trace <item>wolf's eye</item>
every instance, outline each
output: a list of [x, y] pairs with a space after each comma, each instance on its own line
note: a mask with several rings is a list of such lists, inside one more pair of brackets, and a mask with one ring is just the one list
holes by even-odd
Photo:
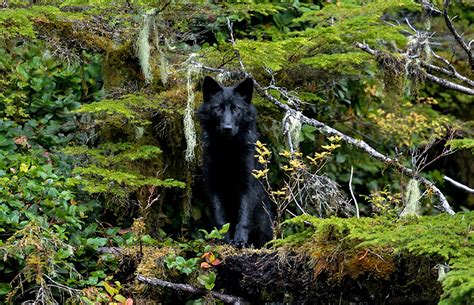
[[237, 113], [239, 113], [241, 110], [241, 108], [235, 105], [231, 105], [231, 111]]
[[215, 105], [217, 106], [213, 106], [212, 109], [214, 111], [222, 111], [223, 110], [223, 106], [221, 105]]

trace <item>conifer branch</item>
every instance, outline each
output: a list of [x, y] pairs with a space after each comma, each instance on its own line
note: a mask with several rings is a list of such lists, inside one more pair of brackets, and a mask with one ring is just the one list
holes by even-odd
[[222, 293], [215, 292], [213, 291], [209, 291], [199, 288], [186, 284], [178, 283], [174, 283], [155, 278], [146, 277], [139, 274], [136, 278], [139, 281], [151, 285], [164, 287], [169, 288], [176, 290], [188, 292], [194, 294], [198, 294], [205, 295], [208, 293], [213, 297], [222, 301], [226, 303], [236, 304], [240, 304], [244, 303], [244, 300], [238, 297]]

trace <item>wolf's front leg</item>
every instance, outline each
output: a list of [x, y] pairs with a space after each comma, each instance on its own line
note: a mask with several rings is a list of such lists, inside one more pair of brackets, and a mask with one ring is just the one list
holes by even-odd
[[240, 200], [240, 206], [237, 224], [234, 237], [232, 243], [237, 246], [244, 246], [248, 245], [249, 234], [252, 228], [252, 219], [254, 207], [254, 201], [252, 197], [251, 199], [250, 193], [246, 192], [242, 196]]
[[[218, 229], [221, 229], [223, 225], [227, 223], [226, 219], [225, 210], [221, 201], [219, 197], [216, 193], [213, 193], [210, 197], [210, 199], [212, 207], [212, 214], [214, 219], [214, 223]], [[230, 242], [230, 232], [226, 233], [224, 237], [224, 241], [228, 243]]]

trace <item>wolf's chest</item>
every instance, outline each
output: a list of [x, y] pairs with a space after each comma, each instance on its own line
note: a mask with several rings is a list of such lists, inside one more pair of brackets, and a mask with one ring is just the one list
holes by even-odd
[[222, 154], [215, 156], [211, 156], [210, 177], [215, 184], [219, 185], [220, 189], [229, 191], [242, 189], [247, 185], [250, 177], [252, 168], [248, 161], [248, 156], [240, 154], [234, 151], [226, 154]]

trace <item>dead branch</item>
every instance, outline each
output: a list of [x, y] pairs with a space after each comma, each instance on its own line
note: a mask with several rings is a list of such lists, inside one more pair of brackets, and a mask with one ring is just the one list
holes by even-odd
[[[456, 150], [451, 148], [448, 146], [444, 146], [442, 152], [434, 157], [430, 160], [428, 160], [428, 152], [435, 144], [439, 144], [443, 139], [439, 140], [431, 140], [428, 144], [424, 145], [423, 149], [419, 151], [417, 148], [412, 149], [411, 156], [412, 154], [412, 164], [418, 174], [423, 171], [427, 167], [441, 158], [442, 158], [454, 153]], [[454, 133], [452, 130], [447, 136], [447, 140], [452, 140], [454, 137]]]
[[472, 194], [474, 194], [474, 189], [467, 186], [447, 176], [443, 176], [443, 179], [449, 182], [453, 185], [459, 188], [460, 189]]
[[464, 86], [454, 83], [439, 77], [433, 75], [428, 73], [425, 74], [426, 79], [427, 79], [440, 85], [446, 88], [454, 90], [470, 95], [474, 95], [474, 89], [468, 88]]
[[438, 59], [444, 63], [448, 66], [449, 70], [432, 64], [421, 61], [420, 63], [422, 67], [429, 70], [430, 71], [432, 71], [444, 74], [448, 76], [456, 78], [472, 87], [474, 87], [474, 81], [473, 81], [457, 72], [457, 71], [452, 65], [449, 61], [433, 52], [432, 51], [433, 56]]
[[[461, 85], [433, 75], [426, 72], [425, 71], [424, 76], [425, 78], [442, 86], [446, 88], [451, 89], [470, 95], [474, 95], [474, 89]], [[371, 48], [366, 44], [364, 43], [355, 43], [355, 46], [360, 49], [374, 56], [378, 56], [382, 54], [382, 52]], [[471, 82], [473, 81], [468, 80]]]
[[151, 278], [143, 276], [139, 274], [136, 278], [139, 281], [151, 285], [164, 287], [180, 291], [185, 291], [194, 294], [200, 294], [204, 295], [208, 293], [213, 297], [222, 301], [226, 303], [237, 304], [241, 304], [246, 303], [244, 300], [238, 297], [230, 295], [207, 290], [198, 288], [187, 284], [175, 283], [170, 282], [155, 278]]
[[448, 14], [448, 9], [450, 4], [450, 0], [444, 0], [443, 5], [443, 14], [446, 24], [448, 28], [451, 32], [457, 42], [466, 53], [471, 67], [471, 70], [474, 70], [474, 60], [471, 48], [468, 45], [457, 31], [453, 24], [451, 19]]

